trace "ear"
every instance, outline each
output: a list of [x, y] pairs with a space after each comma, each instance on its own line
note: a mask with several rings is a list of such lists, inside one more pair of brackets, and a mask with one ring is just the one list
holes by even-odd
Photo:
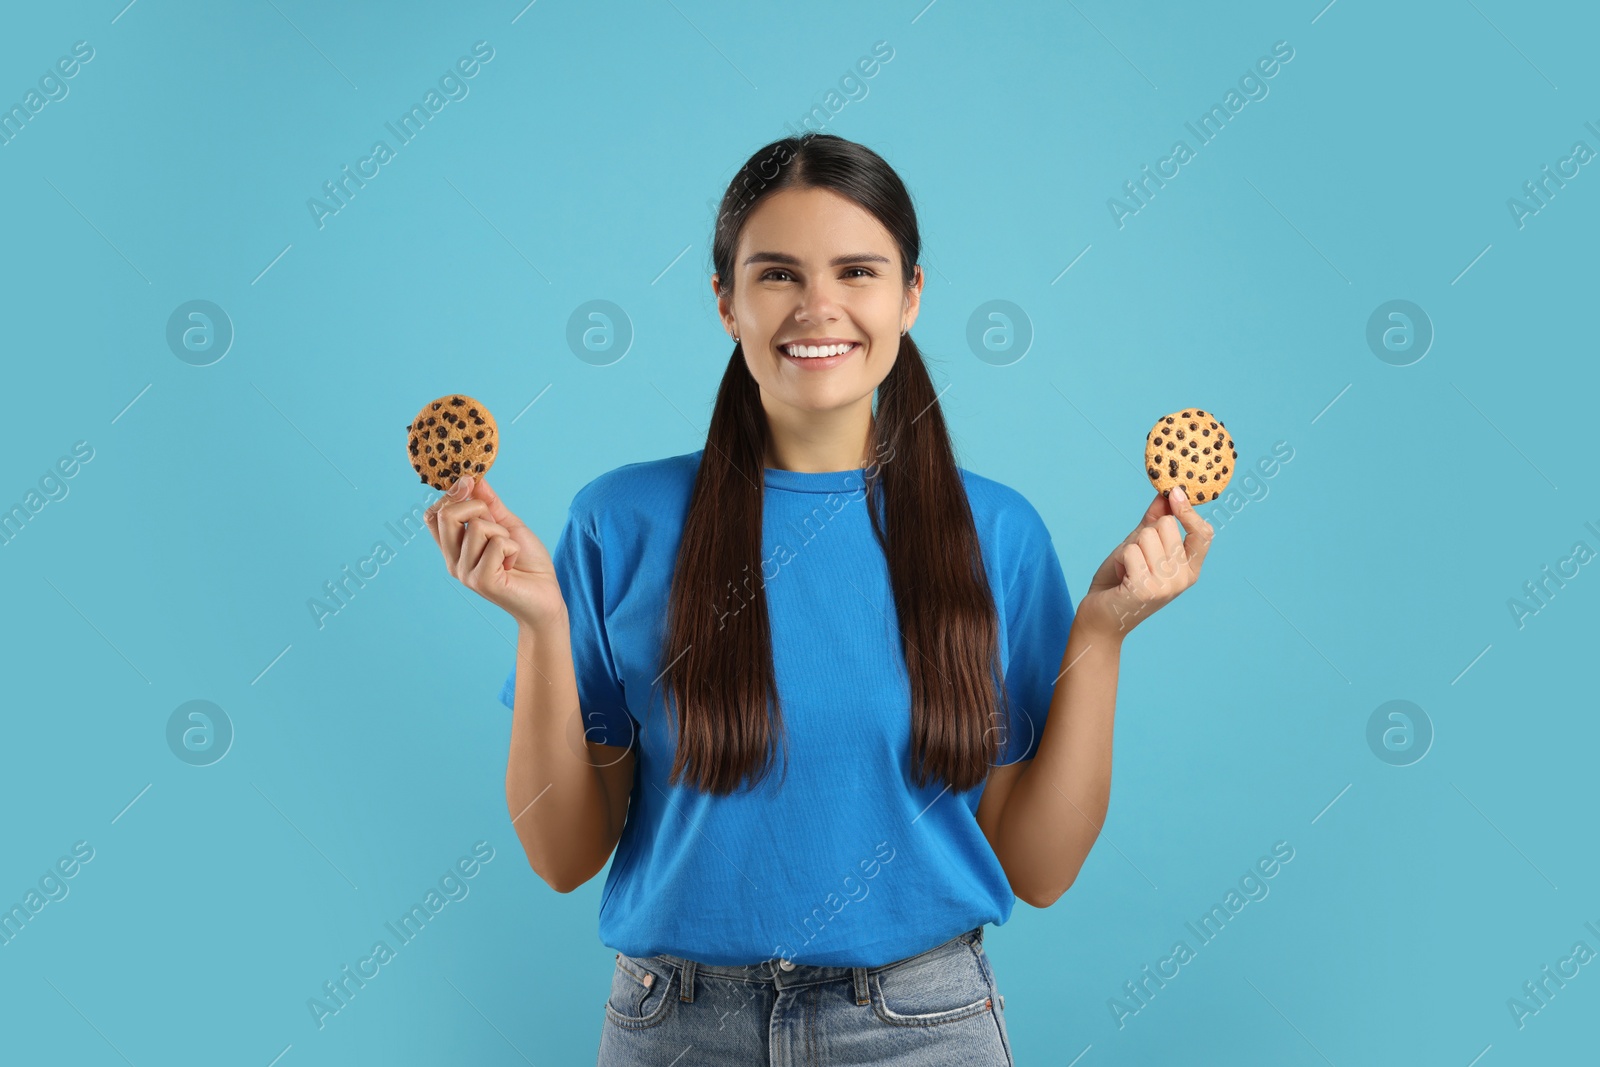
[[914, 266], [914, 276], [911, 284], [907, 288], [903, 303], [907, 331], [914, 325], [920, 308], [920, 297], [925, 278], [920, 264]]
[[738, 331], [731, 313], [731, 300], [721, 294], [718, 283], [720, 279], [719, 275], [714, 273], [711, 277], [711, 285], [719, 316], [730, 337], [737, 335]]

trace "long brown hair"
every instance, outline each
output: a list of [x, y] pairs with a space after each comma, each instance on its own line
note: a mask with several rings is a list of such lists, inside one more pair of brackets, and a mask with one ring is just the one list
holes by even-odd
[[[984, 569], [974, 521], [932, 380], [916, 343], [903, 334], [893, 367], [879, 386], [868, 446], [875, 460], [862, 471], [873, 532], [886, 555], [912, 697], [912, 772], [919, 788], [936, 774], [958, 793], [979, 785], [1003, 748], [1006, 694], [1000, 679], [997, 612]], [[686, 778], [700, 791], [727, 795], [750, 775], [752, 787], [768, 774], [776, 738], [784, 737], [761, 566], [764, 468], [770, 433], [757, 384], [737, 343], [719, 386], [675, 564], [664, 645], [665, 690], [676, 710], [677, 742], [670, 783]], [[711, 251], [722, 294], [732, 290], [737, 242], [746, 216], [766, 197], [784, 188], [822, 187], [851, 199], [882, 222], [899, 247], [905, 286], [912, 284], [921, 242], [912, 200], [896, 172], [873, 150], [831, 134], [809, 133], [773, 142], [754, 154], [729, 184], [721, 203]], [[730, 611], [726, 602], [741, 589], [748, 598]]]

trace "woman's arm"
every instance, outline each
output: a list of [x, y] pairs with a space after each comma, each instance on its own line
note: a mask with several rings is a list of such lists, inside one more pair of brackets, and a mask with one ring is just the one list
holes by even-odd
[[506, 778], [507, 803], [514, 829], [534, 871], [556, 891], [564, 894], [582, 885], [604, 867], [622, 833], [633, 777], [633, 750], [586, 743], [582, 727], [568, 619], [566, 614], [539, 629], [519, 623], [514, 708]]
[[1018, 773], [1002, 803], [991, 842], [1017, 896], [1036, 907], [1047, 907], [1071, 886], [1101, 830], [1109, 804], [1114, 714], [1122, 643], [1132, 628], [1192, 586], [1197, 579], [1215, 532], [1176, 487], [1167, 494], [1157, 493], [1141, 521], [1101, 564], [1075, 614], [1036, 756]]
[[1109, 806], [1113, 728], [1122, 639], [1126, 631], [1109, 633], [1097, 630], [1080, 615], [1073, 622], [1046, 722], [1036, 754], [1020, 771], [1004, 801], [992, 844], [1016, 896], [1036, 908], [1048, 907], [1071, 886], [1100, 832]]

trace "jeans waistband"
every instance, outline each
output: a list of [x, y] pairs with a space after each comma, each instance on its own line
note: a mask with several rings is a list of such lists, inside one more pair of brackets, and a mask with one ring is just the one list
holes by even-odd
[[680, 999], [692, 1003], [696, 974], [754, 983], [771, 984], [781, 989], [841, 980], [852, 980], [858, 1005], [868, 1003], [867, 980], [869, 975], [883, 972], [946, 949], [952, 944], [962, 943], [981, 951], [984, 927], [980, 925], [926, 951], [874, 967], [789, 964], [777, 958], [750, 965], [713, 965], [664, 953], [653, 958], [678, 969], [680, 973]]

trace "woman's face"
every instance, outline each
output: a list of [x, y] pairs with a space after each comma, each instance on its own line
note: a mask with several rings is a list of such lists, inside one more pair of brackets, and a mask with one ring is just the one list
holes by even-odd
[[[718, 297], [719, 312], [729, 335], [739, 337], [747, 366], [759, 386], [769, 415], [789, 423], [801, 412], [837, 412], [862, 407], [870, 420], [872, 394], [889, 372], [898, 353], [902, 330], [910, 327], [918, 313], [923, 276], [918, 266], [911, 287], [902, 284], [901, 256], [890, 234], [872, 214], [830, 189], [789, 188], [768, 196], [746, 218], [734, 259], [731, 295]], [[825, 358], [790, 355], [784, 350], [791, 342], [850, 344], [847, 352]], [[721, 277], [712, 277], [714, 292]]]

